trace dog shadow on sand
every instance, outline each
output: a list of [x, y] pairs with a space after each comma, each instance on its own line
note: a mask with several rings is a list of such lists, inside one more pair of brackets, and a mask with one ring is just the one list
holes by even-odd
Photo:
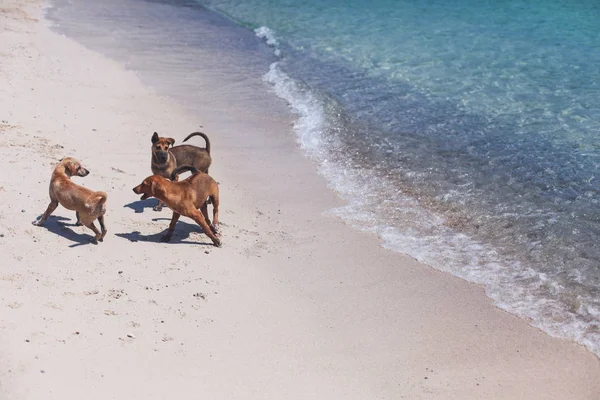
[[[169, 244], [194, 244], [206, 246], [214, 246], [211, 240], [203, 232], [201, 227], [194, 223], [188, 223], [180, 219], [177, 223], [175, 230]], [[168, 225], [172, 218], [160, 217], [158, 218], [153, 218], [152, 221], [164, 221], [165, 223], [166, 229], [161, 232], [149, 235], [145, 235], [138, 231], [134, 231], [129, 233], [116, 233], [115, 235], [119, 237], [124, 238], [132, 242], [136, 242], [140, 241], [145, 242], [163, 242], [162, 237], [167, 233]], [[192, 233], [200, 234], [191, 237], [193, 239], [197, 238], [203, 241], [189, 240]], [[170, 210], [166, 209], [166, 211], [170, 213]]]
[[[74, 222], [70, 223], [65, 223], [62, 221], [74, 221], [71, 219], [54, 215], [50, 215], [43, 225], [37, 229], [46, 229], [55, 234], [63, 237], [75, 243], [68, 247], [74, 247], [92, 244], [91, 240], [95, 237], [84, 233], [78, 233], [70, 228], [78, 226]], [[41, 215], [36, 218], [37, 222], [41, 217]], [[85, 230], [89, 228], [81, 227]]]
[[155, 198], [148, 198], [150, 199], [142, 200], [134, 201], [134, 202], [124, 205], [123, 207], [131, 208], [132, 209], [137, 213], [143, 213], [147, 208], [152, 209], [156, 206], [158, 202]]

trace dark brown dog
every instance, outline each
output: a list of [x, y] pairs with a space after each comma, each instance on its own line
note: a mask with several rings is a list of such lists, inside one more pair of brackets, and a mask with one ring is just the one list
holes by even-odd
[[[159, 137], [157, 132], [154, 132], [152, 139], [152, 154], [151, 169], [154, 174], [170, 179], [173, 172], [180, 166], [190, 166], [202, 172], [207, 173], [212, 161], [210, 154], [210, 141], [206, 134], [199, 132], [190, 133], [183, 141], [184, 142], [195, 136], [199, 136], [203, 137], [206, 143], [206, 149], [191, 145], [181, 145], [172, 147], [176, 141], [172, 138]], [[163, 203], [159, 200], [157, 206], [153, 207], [155, 211], [161, 211]]]
[[[34, 221], [33, 224], [39, 226], [43, 225], [48, 217], [60, 204], [67, 209], [76, 211], [78, 225], [83, 224], [94, 232], [95, 236], [92, 242], [96, 243], [103, 240], [107, 232], [104, 223], [104, 215], [106, 211], [105, 205], [107, 198], [106, 193], [100, 191], [96, 192], [78, 185], [71, 181], [70, 177], [75, 175], [83, 177], [88, 175], [89, 171], [83, 167], [79, 161], [70, 157], [61, 160], [54, 170], [50, 182], [49, 193], [51, 201], [43, 215], [38, 221]], [[93, 223], [97, 218], [99, 222], [102, 231], [99, 231]]]
[[[207, 174], [199, 171], [195, 167], [181, 166], [173, 171], [173, 181], [158, 175], [153, 175], [148, 177], [139, 185], [132, 189], [137, 194], [142, 194], [141, 201], [153, 196], [163, 202], [174, 212], [166, 235], [162, 236], [163, 241], [170, 241], [176, 224], [181, 215], [191, 218], [200, 225], [204, 232], [213, 242], [215, 246], [220, 247], [222, 243], [217, 236], [219, 197], [219, 187], [215, 180]], [[182, 181], [174, 181], [175, 175], [185, 171], [192, 171], [192, 175]], [[213, 225], [210, 221], [207, 208], [207, 199], [210, 199], [213, 205]]]

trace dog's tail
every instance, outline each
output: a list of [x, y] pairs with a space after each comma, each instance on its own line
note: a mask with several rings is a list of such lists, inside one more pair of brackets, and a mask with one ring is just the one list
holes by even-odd
[[100, 206], [106, 203], [107, 199], [107, 194], [104, 192], [99, 191], [94, 194], [94, 197], [99, 199], [97, 204]]
[[95, 209], [91, 210], [94, 214], [103, 214], [102, 210], [104, 209], [104, 206], [107, 200], [107, 194], [104, 192], [98, 191], [93, 194], [88, 200], [96, 200], [98, 201], [94, 203], [96, 204], [90, 202], [86, 202], [86, 207], [91, 207], [91, 204], [94, 204], [94, 208]]
[[200, 171], [196, 168], [192, 166], [180, 166], [173, 171], [171, 175], [171, 181], [175, 181], [178, 175], [182, 173], [187, 171], [191, 171], [192, 175], [199, 173]]
[[208, 154], [210, 155], [210, 148], [211, 148], [209, 139], [207, 135], [201, 132], [195, 132], [190, 134], [182, 141], [185, 142], [189, 139], [195, 136], [200, 136], [204, 139], [206, 143], [206, 147], [205, 147]]

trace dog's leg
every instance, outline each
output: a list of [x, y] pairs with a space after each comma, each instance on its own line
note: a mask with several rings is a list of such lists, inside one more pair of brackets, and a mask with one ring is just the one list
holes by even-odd
[[160, 200], [159, 199], [157, 205], [152, 209], [155, 211], [162, 211], [162, 208], [164, 203]]
[[218, 231], [218, 227], [213, 224], [212, 224], [208, 215], [208, 207], [209, 201], [207, 200], [201, 207], [201, 212], [210, 228], [213, 233], [217, 236], [219, 236]]
[[92, 239], [89, 241], [95, 244], [98, 244], [98, 240], [100, 239], [102, 235], [100, 231], [97, 228], [92, 220], [88, 223], [84, 222], [84, 225], [90, 229], [95, 233], [95, 237]]
[[45, 222], [49, 215], [51, 215], [54, 210], [58, 207], [59, 203], [57, 200], [51, 200], [51, 201], [46, 210], [42, 216], [38, 221], [33, 221], [33, 225], [42, 226]]
[[171, 239], [175, 226], [177, 222], [180, 217], [180, 213], [173, 212], [172, 218], [167, 232], [161, 239], [162, 241], [169, 242]]
[[194, 221], [200, 225], [204, 232], [213, 242], [215, 246], [220, 247], [221, 247], [221, 242], [215, 235], [212, 231], [212, 230], [206, 221], [202, 213], [197, 211], [191, 215], [190, 216]]
[[78, 226], [82, 226], [83, 224], [80, 219], [80, 215], [78, 211], [76, 211], [76, 221], [75, 225]]
[[102, 242], [107, 232], [107, 230], [104, 223], [104, 216], [99, 216], [98, 219], [101, 229], [101, 235], [99, 239], [98, 240]]
[[[206, 204], [211, 204], [212, 200], [211, 197], [209, 197], [206, 202]], [[208, 169], [208, 168], [204, 171], [203, 171], [204, 173], [209, 174]]]
[[219, 199], [218, 195], [214, 195], [216, 196], [211, 196], [213, 207], [213, 223], [216, 225], [220, 224], [219, 223], [219, 216], [218, 218], [219, 210]]
[[207, 201], [200, 207], [201, 212], [205, 219], [208, 224], [211, 225], [210, 219], [208, 215], [208, 208], [207, 210], [208, 205], [208, 201]]
[[219, 198], [218, 194], [210, 197], [212, 201], [213, 209], [213, 225], [215, 233], [218, 234], [219, 216], [218, 218], [219, 210]]

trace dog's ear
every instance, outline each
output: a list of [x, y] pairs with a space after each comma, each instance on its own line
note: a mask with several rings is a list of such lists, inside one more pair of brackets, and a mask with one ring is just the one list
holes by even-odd
[[171, 138], [167, 138], [166, 140], [169, 145], [172, 146], [174, 145], [175, 141], [175, 139]]
[[155, 179], [151, 179], [148, 179], [143, 182], [143, 185], [147, 188], [148, 194], [153, 195], [154, 195], [156, 186], [156, 182]]
[[76, 163], [72, 161], [68, 161], [65, 165], [65, 169], [69, 176], [71, 176], [75, 175], [77, 171], [77, 167]]
[[158, 133], [157, 132], [153, 132], [155, 133], [152, 136], [152, 143], [155, 144], [159, 139]]

